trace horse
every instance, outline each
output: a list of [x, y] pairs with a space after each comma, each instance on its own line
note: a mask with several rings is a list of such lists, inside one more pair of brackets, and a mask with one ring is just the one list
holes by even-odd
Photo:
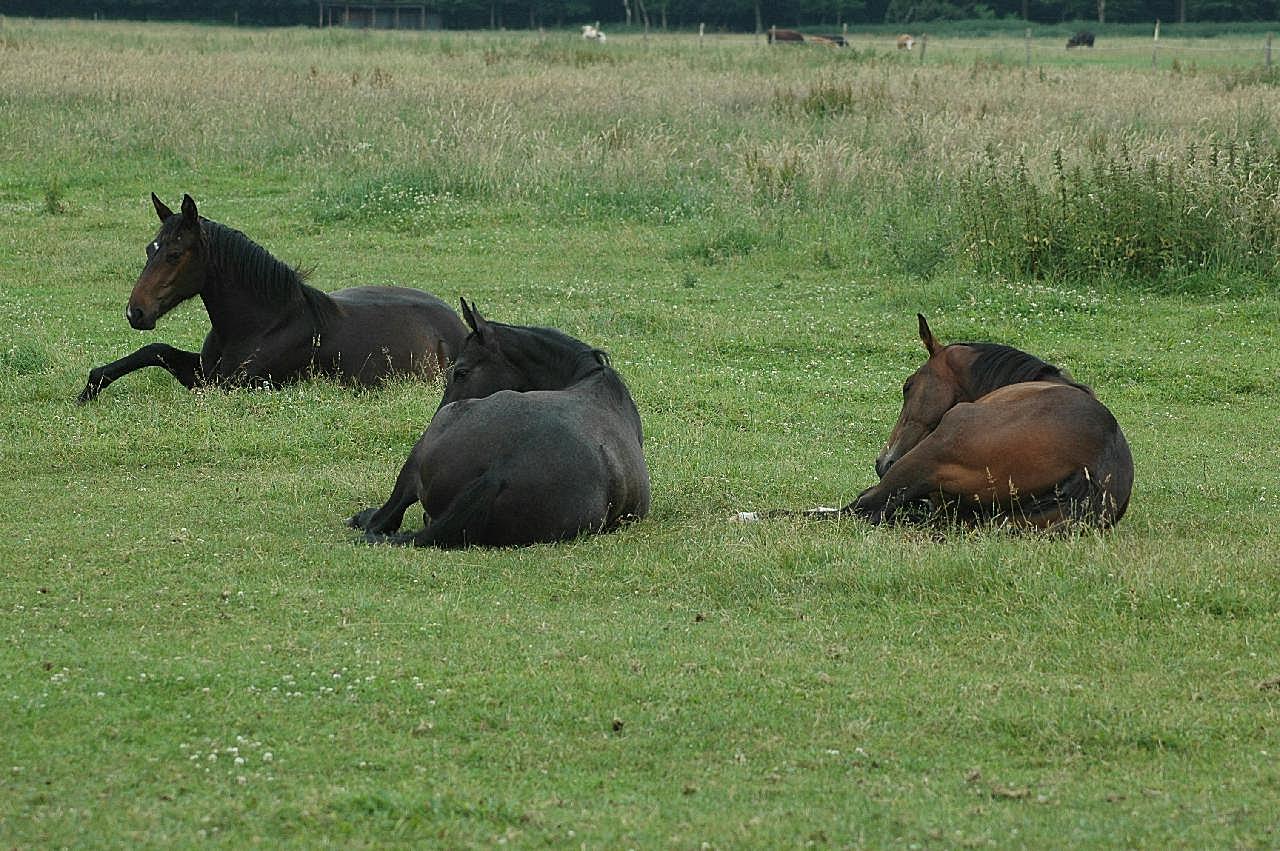
[[[822, 508], [804, 512], [766, 512], [764, 516], [798, 514], [822, 519], [855, 515], [875, 524], [893, 521], [899, 513], [907, 519], [946, 516], [968, 523], [990, 522], [1044, 529], [1081, 525], [1107, 529], [1125, 516], [1135, 474], [1130, 448], [1118, 423], [1089, 387], [1076, 381], [1065, 371], [1023, 351], [1002, 344], [965, 342], [942, 346], [934, 336], [924, 316], [917, 314], [920, 337], [929, 359], [904, 382], [902, 410], [875, 467], [880, 480], [842, 509]], [[735, 520], [759, 520], [760, 513], [741, 513]]]
[[[399, 472], [391, 495], [381, 507], [365, 509], [348, 520], [348, 525], [365, 531], [365, 542], [450, 548], [473, 546], [518, 546], [564, 540], [586, 533], [607, 532], [646, 515], [651, 501], [640, 416], [628, 389], [604, 352], [555, 329], [492, 323], [463, 298], [462, 314], [471, 330], [448, 374], [443, 397], [429, 424]], [[427, 519], [421, 531], [398, 533], [407, 508], [421, 502]]]
[[325, 293], [307, 284], [303, 273], [276, 258], [239, 231], [200, 216], [194, 199], [184, 194], [180, 212], [175, 214], [152, 192], [151, 199], [162, 226], [146, 249], [147, 261], [128, 300], [124, 316], [135, 330], [153, 330], [158, 319], [182, 302], [199, 294], [212, 324], [200, 352], [185, 351], [163, 343], [152, 343], [119, 360], [92, 369], [77, 402], [86, 404], [111, 383], [141, 368], [163, 367], [188, 389], [206, 385], [279, 385], [315, 373], [356, 385], [371, 386], [392, 375], [437, 376], [459, 349], [468, 332], [454, 310], [436, 296], [410, 287], [362, 286]]
[[1092, 31], [1080, 31], [1070, 36], [1066, 44], [1067, 49], [1081, 46], [1094, 47], [1095, 35]]
[[775, 27], [771, 27], [767, 32], [767, 44], [784, 43], [803, 43], [805, 39], [804, 35], [798, 31], [787, 29], [779, 29]]

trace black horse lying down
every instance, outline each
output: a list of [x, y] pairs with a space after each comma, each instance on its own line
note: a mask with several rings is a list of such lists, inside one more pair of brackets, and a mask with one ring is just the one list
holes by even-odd
[[[643, 453], [640, 417], [628, 390], [604, 353], [554, 329], [490, 323], [463, 299], [462, 313], [471, 330], [450, 372], [440, 406], [399, 473], [392, 494], [382, 507], [366, 509], [349, 519], [349, 525], [366, 531], [366, 541], [447, 548], [473, 545], [512, 546], [569, 539], [583, 533], [608, 531], [647, 514], [650, 502], [649, 476]], [[422, 531], [397, 534], [407, 508], [420, 501], [428, 518]]]
[[200, 216], [194, 200], [185, 194], [180, 212], [175, 214], [152, 193], [152, 201], [162, 227], [147, 248], [148, 259], [129, 298], [124, 315], [136, 330], [152, 330], [158, 319], [180, 303], [199, 294], [212, 324], [200, 352], [182, 350], [163, 343], [152, 343], [119, 360], [92, 369], [77, 401], [87, 403], [115, 380], [145, 367], [163, 367], [188, 389], [203, 385], [277, 385], [313, 374], [326, 375], [352, 384], [373, 385], [392, 375], [417, 375], [432, 379], [456, 353], [467, 331], [452, 308], [433, 295], [413, 288], [376, 286], [354, 287], [326, 293], [305, 284], [304, 276], [238, 231]]

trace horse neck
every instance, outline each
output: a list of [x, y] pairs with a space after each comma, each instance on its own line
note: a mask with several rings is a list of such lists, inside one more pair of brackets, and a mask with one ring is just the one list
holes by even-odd
[[600, 363], [594, 370], [587, 373], [575, 386], [593, 386], [599, 388], [599, 394], [623, 416], [633, 427], [638, 440], [643, 444], [643, 431], [638, 409], [625, 383], [620, 376], [610, 365]]
[[202, 223], [202, 234], [205, 244], [206, 276], [201, 295], [213, 329], [224, 340], [257, 334], [279, 324], [286, 315], [295, 315], [318, 326], [333, 307], [333, 302], [327, 295], [305, 284], [298, 272], [237, 231], [207, 220]]
[[[949, 349], [955, 350], [958, 362], [951, 365], [963, 397], [959, 401], [974, 401], [1004, 386], [1033, 381], [1057, 383], [1075, 387], [1092, 395], [1091, 389], [1074, 381], [1066, 372], [1025, 352], [1008, 347], [989, 348], [984, 355], [982, 349], [970, 344], [956, 344]], [[980, 364], [984, 357], [993, 357], [999, 362], [994, 367], [982, 368]]]
[[557, 380], [557, 389], [590, 394], [601, 403], [613, 408], [633, 425], [638, 440], [643, 440], [641, 424], [638, 411], [630, 392], [618, 373], [611, 366], [607, 354], [600, 350], [585, 346], [571, 353], [560, 353], [554, 358], [556, 371], [563, 371], [564, 380]]

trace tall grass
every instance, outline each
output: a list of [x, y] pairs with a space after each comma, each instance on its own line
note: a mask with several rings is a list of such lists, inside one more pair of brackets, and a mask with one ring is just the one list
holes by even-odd
[[[124, 26], [67, 27], [9, 22], [0, 74], [14, 119], [0, 127], [8, 197], [46, 189], [45, 210], [62, 210], [75, 193], [144, 182], [131, 164], [139, 157], [156, 161], [177, 185], [245, 173], [262, 181], [313, 186], [307, 212], [318, 223], [365, 221], [405, 233], [430, 232], [444, 222], [499, 216], [578, 218], [659, 223], [767, 220], [781, 212], [820, 221], [867, 222], [891, 206], [895, 243], [885, 254], [937, 258], [927, 264], [1054, 278], [1131, 275], [1144, 281], [1264, 274], [1276, 264], [1277, 248], [1268, 220], [1277, 135], [1269, 76], [1233, 71], [1188, 75], [1112, 69], [1041, 70], [1038, 74], [982, 61], [921, 65], [888, 49], [829, 51], [769, 49], [748, 39], [707, 44], [620, 39], [600, 47], [560, 34], [508, 34], [477, 41], [471, 36]], [[24, 179], [80, 158], [88, 140], [96, 141], [95, 165], [58, 187]], [[1195, 101], [1195, 113], [1174, 105]]]
[[1189, 283], [1242, 278], [1257, 285], [1272, 280], [1280, 264], [1280, 153], [1272, 142], [1249, 138], [1242, 145], [1210, 143], [1205, 151], [1193, 146], [1175, 157], [1163, 159], [1152, 153], [1139, 163], [1123, 141], [1115, 151], [1102, 144], [1083, 152], [1082, 161], [1069, 166], [1062, 150], [1054, 151], [1052, 180], [1046, 186], [1036, 181], [1021, 157], [990, 155], [959, 180], [957, 237], [977, 270], [1016, 278], [1042, 278], [1076, 282], [1109, 281], [1155, 288], [1179, 288]]

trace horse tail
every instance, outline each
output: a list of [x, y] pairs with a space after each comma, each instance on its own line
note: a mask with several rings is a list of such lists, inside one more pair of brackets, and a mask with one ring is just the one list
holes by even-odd
[[1109, 513], [1109, 525], [1113, 525], [1123, 517], [1128, 507], [1134, 480], [1134, 467], [1131, 451], [1123, 432], [1117, 424], [1100, 456], [1095, 477], [1094, 487], [1098, 499]]
[[477, 533], [481, 533], [488, 528], [493, 503], [507, 483], [491, 469], [472, 481], [459, 492], [439, 516], [431, 518], [423, 530], [413, 536], [412, 542], [415, 546], [443, 548], [459, 548], [475, 544], [483, 544], [487, 541], [477, 539]]

